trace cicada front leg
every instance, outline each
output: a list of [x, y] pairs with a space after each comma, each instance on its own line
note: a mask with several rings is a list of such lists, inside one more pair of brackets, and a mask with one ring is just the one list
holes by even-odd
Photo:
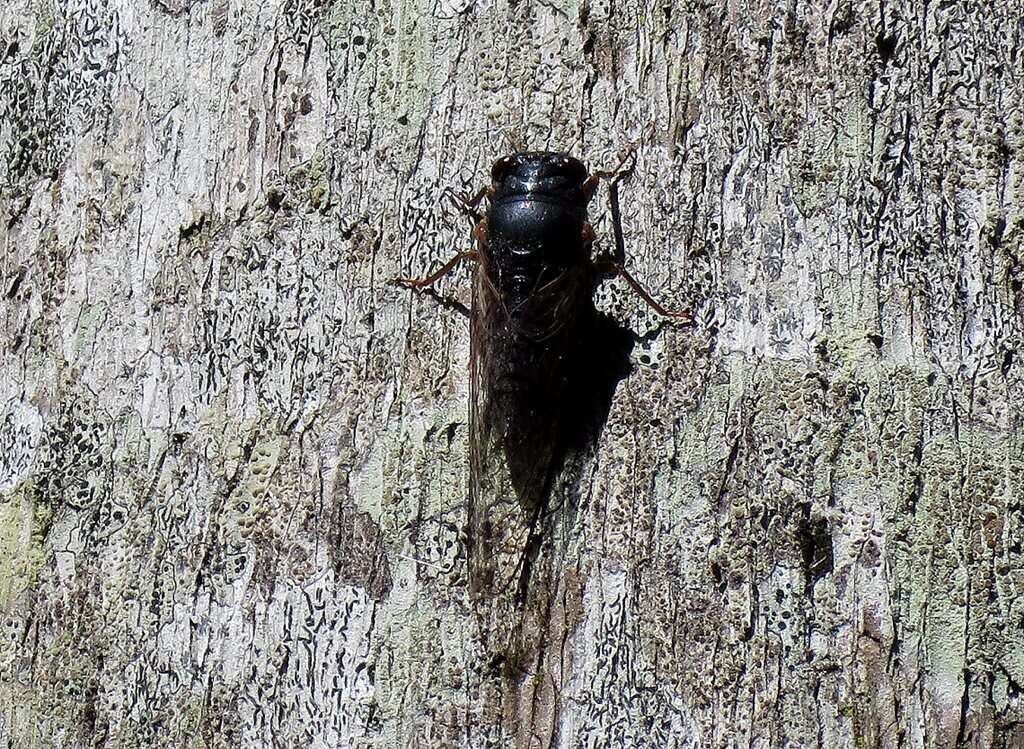
[[477, 224], [484, 219], [477, 210], [477, 205], [486, 197], [490, 197], [493, 191], [491, 187], [485, 186], [470, 198], [460, 195], [449, 188], [444, 189], [443, 195], [447, 195], [459, 207], [461, 211], [472, 217]]

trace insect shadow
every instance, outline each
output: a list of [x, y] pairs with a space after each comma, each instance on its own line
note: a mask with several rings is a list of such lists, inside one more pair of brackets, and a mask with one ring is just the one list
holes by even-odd
[[[571, 528], [578, 513], [581, 495], [580, 483], [585, 473], [587, 455], [595, 447], [606, 424], [617, 387], [632, 371], [631, 354], [637, 339], [633, 332], [614, 318], [599, 311], [591, 304], [580, 323], [581, 333], [576, 350], [572, 353], [566, 367], [567, 395], [561, 404], [562, 416], [551, 454], [550, 468], [530, 525], [530, 531], [517, 574], [516, 599], [521, 605], [526, 599], [534, 565], [546, 542], [552, 541], [553, 523], [546, 520], [556, 515], [562, 516]], [[529, 471], [537, 462], [532, 450], [509, 451], [511, 471], [517, 471], [513, 461], [523, 461], [522, 470]]]

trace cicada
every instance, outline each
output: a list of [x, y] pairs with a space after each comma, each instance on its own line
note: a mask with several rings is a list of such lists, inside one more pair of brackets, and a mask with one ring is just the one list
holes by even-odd
[[[591, 174], [580, 160], [558, 152], [524, 152], [499, 158], [491, 169], [491, 184], [462, 205], [477, 218], [473, 234], [477, 249], [459, 254], [426, 279], [400, 278], [396, 283], [415, 290], [432, 284], [464, 260], [476, 262], [471, 311], [470, 487], [467, 530], [470, 594], [477, 599], [494, 595], [524, 597], [528, 580], [530, 559], [539, 542], [549, 493], [562, 454], [564, 407], [572, 384], [570, 376], [594, 309], [592, 297], [597, 283], [605, 277], [620, 276], [661, 315], [687, 321], [688, 313], [665, 310], [615, 260], [591, 258], [595, 236], [586, 210], [604, 173]], [[489, 205], [482, 215], [475, 208], [485, 197]]]

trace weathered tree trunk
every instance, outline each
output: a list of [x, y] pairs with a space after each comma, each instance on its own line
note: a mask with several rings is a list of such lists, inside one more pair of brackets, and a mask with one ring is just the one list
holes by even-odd
[[[732, 1], [474, 0], [7, 0], [0, 16], [0, 747], [1024, 747], [1024, 439], [1021, 435], [1024, 191], [1024, 5], [929, 0], [750, 4]], [[635, 145], [637, 166], [612, 195], [602, 188], [591, 210], [605, 252], [614, 248], [612, 206], [618, 204], [629, 267], [668, 305], [694, 309], [694, 326], [666, 325], [617, 282], [605, 283], [596, 305], [629, 329], [631, 372], [616, 385], [601, 434], [577, 453], [550, 511], [513, 653], [489, 649], [486, 605], [467, 596], [468, 320], [444, 300], [469, 301], [466, 274], [442, 281], [436, 298], [387, 286], [398, 273], [422, 273], [469, 244], [467, 224], [439, 195], [479, 187], [493, 158], [521, 147], [566, 150], [605, 170]]]

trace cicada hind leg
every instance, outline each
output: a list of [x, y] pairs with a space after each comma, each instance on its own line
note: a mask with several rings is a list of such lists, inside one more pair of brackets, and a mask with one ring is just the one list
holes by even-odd
[[[625, 268], [622, 261], [625, 255], [623, 247], [624, 242], [617, 196], [617, 183], [632, 172], [635, 165], [635, 147], [630, 150], [614, 170], [594, 172], [582, 186], [588, 202], [593, 195], [602, 179], [609, 180], [611, 196], [613, 229], [617, 251], [615, 258], [600, 258], [592, 262], [596, 275], [610, 277], [621, 276], [635, 293], [659, 315], [689, 323], [693, 320], [689, 310], [670, 310], [659, 304]], [[586, 222], [583, 227], [583, 242], [589, 248], [595, 240], [595, 233], [590, 223]]]
[[667, 309], [657, 302], [621, 264], [612, 260], [600, 260], [594, 262], [594, 267], [597, 274], [613, 277], [617, 276], [622, 277], [636, 294], [650, 307], [658, 314], [664, 317], [676, 319], [685, 322], [692, 322], [692, 313], [687, 310], [671, 310]]

